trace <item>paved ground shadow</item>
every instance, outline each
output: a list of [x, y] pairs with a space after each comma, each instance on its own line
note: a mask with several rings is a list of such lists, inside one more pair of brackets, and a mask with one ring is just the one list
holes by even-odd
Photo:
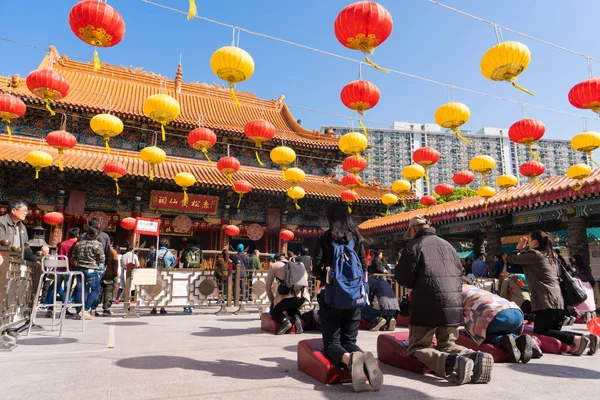
[[253, 322], [260, 321], [260, 319], [255, 317], [253, 318], [235, 318], [235, 316], [231, 317], [233, 318], [221, 318], [216, 320], [216, 321], [221, 322]]
[[104, 323], [104, 325], [113, 326], [133, 326], [148, 325], [148, 323], [147, 322], [133, 321], [119, 321], [115, 322], [108, 322]]
[[285, 346], [283, 349], [287, 351], [294, 352], [292, 353], [297, 353], [297, 350], [298, 346], [296, 345], [288, 345], [290, 346]]
[[563, 378], [588, 379], [600, 379], [600, 371], [577, 367], [552, 364], [532, 364], [507, 364], [509, 367], [518, 371], [535, 375]]
[[412, 372], [404, 369], [381, 363], [380, 362], [380, 367], [384, 375], [391, 375], [400, 376], [405, 378], [440, 387], [452, 387], [456, 386], [456, 385], [443, 378], [441, 378], [435, 375], [423, 375]]
[[231, 337], [235, 336], [253, 334], [257, 334], [262, 332], [260, 327], [251, 327], [244, 329], [227, 329], [211, 327], [203, 327], [204, 331], [196, 332], [191, 333], [191, 335], [203, 337]]
[[17, 342], [18, 345], [51, 345], [68, 344], [77, 342], [80, 340], [73, 338], [46, 337], [39, 337], [37, 338], [29, 338], [19, 339]]

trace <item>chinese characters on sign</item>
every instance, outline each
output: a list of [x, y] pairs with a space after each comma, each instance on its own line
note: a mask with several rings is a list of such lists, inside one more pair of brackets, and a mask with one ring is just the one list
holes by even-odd
[[153, 191], [152, 190], [149, 209], [154, 210], [175, 210], [188, 213], [209, 214], [217, 214], [218, 197], [214, 196], [199, 195], [189, 194], [189, 200], [187, 206], [183, 206], [183, 193], [179, 192]]
[[160, 231], [160, 220], [142, 218], [138, 217], [136, 219], [136, 223], [134, 232], [137, 234], [141, 234], [155, 236], [159, 237]]

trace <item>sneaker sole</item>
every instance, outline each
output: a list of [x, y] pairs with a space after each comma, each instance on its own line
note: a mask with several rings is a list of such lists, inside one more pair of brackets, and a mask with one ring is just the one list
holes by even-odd
[[275, 334], [276, 335], [281, 335], [285, 334], [292, 329], [293, 325], [290, 324], [288, 328], [285, 329], [280, 331], [276, 331]]
[[383, 375], [380, 369], [377, 361], [373, 354], [369, 352], [364, 352], [364, 363], [367, 374], [367, 377], [370, 385], [375, 391], [379, 391], [383, 384]]
[[390, 323], [388, 327], [388, 331], [395, 331], [396, 325], [397, 325], [396, 320], [392, 318], [390, 321]]
[[365, 390], [367, 386], [367, 377], [364, 370], [364, 355], [360, 352], [354, 352], [352, 355], [352, 362], [351, 369], [352, 385], [354, 392], [361, 392]]
[[598, 351], [599, 343], [600, 339], [598, 335], [591, 334], [590, 337], [589, 349], [587, 354], [589, 355], [593, 355]]
[[491, 375], [494, 363], [493, 357], [489, 354], [480, 352], [477, 352], [475, 357], [473, 369], [473, 373], [471, 379], [471, 383], [480, 384], [487, 383], [491, 381]]
[[374, 332], [378, 331], [384, 326], [386, 322], [385, 319], [381, 319], [378, 323], [371, 328], [370, 331], [374, 331]]
[[473, 373], [474, 364], [472, 360], [462, 356], [458, 356], [460, 357], [459, 362], [459, 366], [464, 370], [464, 374], [461, 376], [456, 373], [452, 375], [450, 380], [457, 385], [463, 385], [470, 382], [472, 377]]
[[574, 353], [571, 353], [576, 356], [581, 356], [585, 351], [590, 344], [591, 342], [589, 339], [582, 335], [581, 340], [578, 350]]
[[520, 361], [524, 364], [526, 364], [531, 360], [533, 356], [533, 340], [529, 335], [524, 335], [517, 338], [516, 342], [519, 349], [521, 353]]
[[508, 344], [509, 348], [506, 348], [503, 344], [506, 340], [501, 340], [500, 345], [508, 354], [509, 358], [509, 362], [513, 363], [517, 363], [521, 360], [521, 355], [520, 351], [517, 346], [514, 337], [511, 335], [508, 336]]

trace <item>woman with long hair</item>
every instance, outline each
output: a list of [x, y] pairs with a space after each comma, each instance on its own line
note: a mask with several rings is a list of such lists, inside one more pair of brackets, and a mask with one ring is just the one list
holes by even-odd
[[321, 283], [318, 296], [319, 308], [319, 322], [321, 326], [325, 355], [341, 368], [349, 369], [352, 376], [352, 386], [355, 391], [362, 391], [366, 389], [367, 380], [374, 390], [379, 390], [383, 383], [383, 376], [372, 353], [362, 351], [356, 343], [361, 315], [360, 308], [338, 309], [331, 306], [325, 301], [324, 288], [327, 281], [328, 267], [334, 267], [334, 245], [346, 245], [354, 240], [354, 249], [365, 272], [367, 268], [364, 245], [364, 240], [350, 216], [346, 202], [336, 202], [329, 205], [326, 214], [330, 228], [317, 239], [312, 273]]
[[[579, 333], [567, 331], [561, 331], [565, 315], [563, 298], [559, 281], [559, 264], [553, 248], [553, 244], [546, 232], [539, 230], [531, 233], [529, 238], [522, 236], [516, 249], [508, 258], [510, 263], [522, 265], [531, 293], [532, 310], [535, 314], [534, 321], [534, 333], [555, 338], [570, 346], [572, 355], [581, 356], [589, 346], [588, 354], [592, 355], [597, 352], [600, 338], [596, 335], [583, 335]], [[528, 245], [530, 250], [524, 250]]]

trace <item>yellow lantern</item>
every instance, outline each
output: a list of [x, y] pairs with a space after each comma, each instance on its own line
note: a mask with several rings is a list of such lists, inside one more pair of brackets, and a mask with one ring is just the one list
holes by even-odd
[[228, 82], [230, 89], [231, 95], [236, 107], [242, 107], [237, 99], [234, 89], [237, 83], [244, 81], [250, 78], [254, 72], [254, 62], [251, 56], [247, 52], [240, 48], [233, 46], [226, 46], [219, 49], [213, 54], [210, 61], [211, 68], [218, 77]]
[[282, 177], [285, 181], [285, 172], [288, 166], [293, 163], [296, 159], [296, 155], [295, 151], [291, 148], [286, 146], [279, 146], [272, 149], [270, 153], [270, 157], [273, 163], [279, 165], [282, 170]]
[[416, 191], [420, 192], [416, 185], [416, 181], [423, 178], [425, 174], [425, 170], [421, 165], [417, 164], [411, 164], [403, 169], [402, 172], [403, 177], [412, 183]]
[[592, 152], [600, 147], [600, 133], [592, 131], [588, 131], [579, 134], [573, 137], [571, 141], [571, 145], [574, 150], [586, 153], [590, 159], [595, 164], [600, 167], [600, 165], [594, 160], [592, 156]]
[[117, 117], [113, 115], [109, 114], [100, 114], [93, 117], [90, 121], [90, 126], [92, 130], [95, 133], [103, 137], [105, 144], [107, 154], [110, 154], [110, 149], [109, 142], [110, 138], [117, 136], [123, 132], [124, 126], [122, 121]]
[[187, 206], [189, 199], [187, 192], [188, 187], [193, 186], [196, 182], [195, 176], [190, 173], [184, 172], [179, 172], [174, 178], [175, 182], [178, 186], [182, 187], [184, 195], [182, 203], [183, 206]]
[[351, 132], [342, 136], [339, 140], [338, 145], [341, 151], [346, 154], [354, 156], [358, 158], [360, 153], [361, 153], [367, 148], [368, 144], [368, 139], [364, 134], [356, 132]]
[[304, 189], [302, 187], [298, 186], [291, 186], [287, 191], [287, 195], [292, 199], [293, 199], [295, 206], [298, 211], [302, 208], [298, 205], [297, 201], [305, 197], [306, 193]]
[[495, 168], [496, 162], [492, 157], [484, 155], [480, 155], [475, 157], [471, 159], [469, 165], [471, 170], [482, 175], [481, 187], [485, 186], [485, 176], [491, 171]]
[[179, 117], [180, 113], [180, 106], [177, 100], [170, 96], [165, 94], [156, 94], [149, 97], [144, 101], [143, 110], [145, 116], [161, 124], [162, 141], [166, 141], [165, 129], [165, 125]]
[[487, 79], [495, 81], [505, 81], [509, 82], [516, 88], [535, 97], [535, 94], [522, 87], [516, 83], [516, 77], [522, 73], [530, 63], [531, 55], [527, 46], [522, 43], [513, 41], [499, 43], [487, 51], [482, 58], [480, 64], [480, 69], [482, 73]]
[[399, 199], [396, 195], [391, 193], [387, 193], [382, 196], [381, 200], [383, 204], [387, 206], [386, 214], [384, 215], [388, 216], [390, 207], [398, 203]]
[[458, 102], [451, 102], [443, 105], [436, 110], [434, 117], [437, 124], [444, 128], [451, 129], [456, 135], [460, 139], [467, 144], [469, 144], [473, 142], [461, 135], [459, 127], [465, 124], [470, 119], [470, 110], [465, 104]]
[[581, 164], [576, 164], [570, 167], [567, 171], [567, 176], [570, 178], [578, 181], [578, 185], [573, 189], [577, 191], [582, 188], [584, 184], [583, 179], [587, 178], [591, 173], [592, 170], [590, 166], [586, 164], [580, 163]]
[[150, 169], [149, 178], [152, 182], [154, 180], [155, 170], [155, 166], [165, 161], [166, 159], [166, 153], [161, 149], [155, 146], [151, 146], [145, 148], [140, 151], [140, 157], [144, 162], [150, 164]]
[[391, 188], [392, 191], [399, 195], [402, 202], [403, 206], [406, 206], [405, 200], [404, 198], [405, 194], [409, 192], [410, 191], [412, 187], [410, 182], [406, 180], [401, 179], [393, 182]]
[[283, 176], [283, 180], [286, 181], [290, 182], [293, 186], [295, 186], [305, 180], [305, 173], [302, 169], [295, 167], [288, 169], [284, 171]]
[[39, 171], [43, 168], [51, 166], [53, 162], [53, 157], [49, 153], [39, 150], [41, 151], [32, 151], [27, 154], [26, 158], [26, 162], [35, 168], [35, 179], [39, 179]]
[[513, 175], [509, 174], [504, 174], [506, 175], [500, 175], [496, 180], [496, 185], [501, 188], [506, 190], [506, 201], [510, 201], [509, 189], [517, 185], [518, 181], [517, 177]]
[[481, 186], [478, 190], [477, 192], [478, 196], [482, 197], [485, 201], [485, 211], [489, 210], [488, 209], [488, 200], [496, 195], [496, 190], [493, 188], [489, 186]]

